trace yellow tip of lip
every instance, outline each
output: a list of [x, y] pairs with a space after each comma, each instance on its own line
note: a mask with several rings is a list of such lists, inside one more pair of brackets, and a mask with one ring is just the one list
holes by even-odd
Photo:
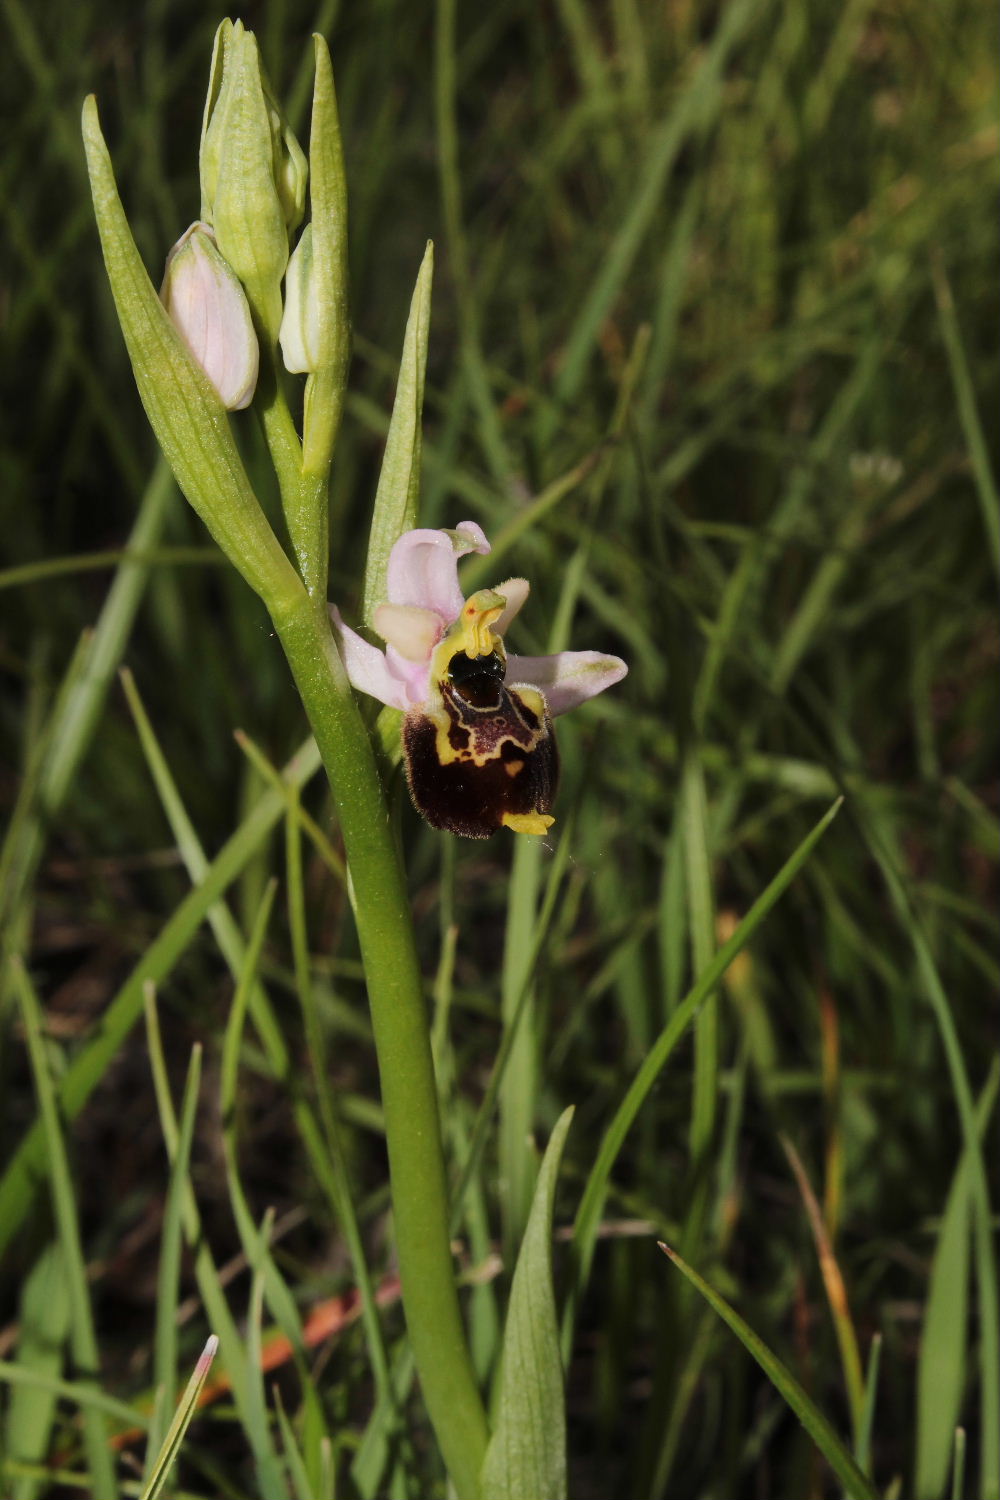
[[503, 813], [502, 823], [515, 832], [536, 835], [545, 835], [556, 820], [551, 816], [537, 813], [519, 814]]

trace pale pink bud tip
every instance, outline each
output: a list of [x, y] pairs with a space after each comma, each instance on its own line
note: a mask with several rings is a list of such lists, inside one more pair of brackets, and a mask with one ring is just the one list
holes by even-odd
[[237, 276], [218, 250], [210, 226], [198, 221], [187, 230], [168, 255], [160, 297], [191, 354], [208, 377], [227, 410], [243, 409], [251, 402], [258, 378], [259, 350], [246, 295]]
[[195, 1375], [200, 1378], [207, 1375], [218, 1349], [219, 1341], [218, 1336], [212, 1334], [207, 1341], [196, 1365]]

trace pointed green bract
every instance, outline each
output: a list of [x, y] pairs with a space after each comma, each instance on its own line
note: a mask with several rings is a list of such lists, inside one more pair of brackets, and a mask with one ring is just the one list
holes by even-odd
[[151, 425], [181, 489], [230, 560], [269, 605], [297, 597], [302, 586], [263, 514], [243, 467], [223, 404], [207, 376], [197, 365], [166, 312], [146, 272], [122, 208], [92, 96], [84, 104], [83, 132], [95, 211], [106, 267], [139, 392]]
[[199, 153], [199, 170], [201, 194], [201, 219], [210, 223], [218, 176], [218, 162], [222, 120], [225, 112], [225, 105], [220, 102], [226, 77], [226, 59], [236, 30], [242, 35], [242, 23], [226, 19], [221, 22], [215, 34], [207, 94], [204, 108]]
[[348, 225], [346, 178], [332, 66], [327, 45], [318, 34], [314, 37], [315, 59], [315, 83], [310, 138], [311, 274], [308, 279], [310, 303], [305, 315], [315, 319], [315, 364], [310, 364], [304, 403], [303, 434], [303, 469], [308, 474], [325, 474], [329, 469], [343, 405], [350, 349], [351, 331], [348, 295]]
[[504, 1336], [498, 1414], [480, 1478], [481, 1500], [564, 1500], [566, 1493], [566, 1437], [562, 1370], [551, 1268], [552, 1214], [558, 1166], [573, 1113], [572, 1107], [562, 1114], [553, 1132], [542, 1163], [514, 1276]]
[[386, 581], [389, 552], [404, 531], [416, 528], [421, 465], [421, 422], [428, 340], [433, 269], [433, 244], [428, 242], [413, 294], [407, 324], [396, 393], [376, 496], [369, 538], [362, 611], [364, 624], [371, 626], [376, 608], [387, 600]]

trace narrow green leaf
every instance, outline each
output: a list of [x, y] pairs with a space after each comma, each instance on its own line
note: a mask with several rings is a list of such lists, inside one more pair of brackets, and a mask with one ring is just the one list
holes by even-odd
[[417, 525], [422, 440], [421, 424], [430, 317], [433, 268], [433, 245], [428, 242], [411, 301], [394, 403], [373, 510], [364, 585], [362, 617], [366, 626], [372, 623], [375, 609], [386, 600], [386, 578], [389, 552], [399, 536]]
[[[664, 185], [680, 151], [710, 116], [725, 85], [727, 64], [732, 53], [762, 11], [759, 4], [739, 2], [724, 8], [720, 23], [682, 91], [651, 135], [643, 160], [634, 177], [636, 187], [613, 240], [602, 258], [578, 312], [567, 343], [556, 384], [556, 397], [560, 406], [568, 409], [581, 387], [601, 326], [625, 284], [662, 199]], [[540, 431], [543, 441], [551, 438], [558, 416], [555, 408]]]
[[48, 1391], [60, 1400], [78, 1407], [82, 1410], [92, 1410], [103, 1413], [126, 1429], [139, 1428], [145, 1430], [149, 1424], [148, 1415], [141, 1409], [106, 1395], [93, 1383], [64, 1380], [0, 1360], [0, 1382], [15, 1388], [26, 1386]]
[[[57, 1378], [62, 1370], [65, 1346], [69, 1331], [70, 1309], [67, 1277], [63, 1251], [57, 1240], [46, 1246], [25, 1280], [21, 1293], [17, 1358], [21, 1368]], [[5, 1424], [5, 1447], [10, 1459], [17, 1464], [35, 1464], [43, 1461], [47, 1453], [57, 1402], [55, 1393], [41, 1386], [25, 1384], [13, 1388], [7, 1409]], [[13, 1500], [30, 1500], [38, 1493], [39, 1485], [35, 1478], [25, 1476], [18, 1479], [12, 1492]]]
[[990, 1184], [977, 1125], [975, 1106], [952, 1006], [941, 979], [919, 914], [913, 907], [900, 870], [904, 864], [890, 827], [874, 802], [860, 800], [858, 826], [878, 864], [904, 928], [912, 944], [919, 977], [939, 1029], [964, 1140], [963, 1158], [968, 1160], [973, 1213], [973, 1238], [978, 1300], [981, 1427], [979, 1500], [1000, 1500], [1000, 1427], [995, 1418], [1000, 1406], [1000, 1299], [990, 1200]]
[[140, 1500], [154, 1500], [160, 1495], [190, 1423], [197, 1409], [198, 1398], [216, 1353], [219, 1341], [213, 1334], [208, 1340], [192, 1374], [152, 1471], [140, 1495]]
[[[945, 1493], [970, 1360], [968, 1310], [971, 1252], [972, 1166], [967, 1147], [961, 1156], [948, 1194], [932, 1265], [921, 1341], [917, 1380], [917, 1443], [914, 1491], [917, 1500], [938, 1500]], [[977, 1123], [982, 1134], [996, 1099], [1000, 1067], [996, 1060], [978, 1102]]]
[[[679, 820], [684, 863], [685, 892], [693, 971], [701, 974], [710, 963], [715, 949], [715, 915], [704, 769], [696, 747], [693, 743], [685, 753], [679, 792]], [[689, 1134], [692, 1162], [700, 1163], [709, 1149], [714, 1133], [718, 1099], [718, 1002], [715, 994], [707, 996], [695, 1021], [695, 1064], [693, 1098]]]
[[875, 1334], [872, 1339], [865, 1377], [864, 1403], [861, 1422], [856, 1447], [856, 1458], [859, 1466], [865, 1473], [870, 1475], [871, 1467], [871, 1451], [882, 1342], [882, 1334]]
[[18, 908], [31, 885], [46, 835], [60, 809], [77, 770], [90, 745], [106, 699], [109, 682], [123, 652], [150, 573], [153, 549], [157, 547], [175, 490], [167, 465], [159, 460], [144, 491], [132, 530], [93, 632], [86, 634], [64, 675], [57, 698], [44, 729], [39, 760], [25, 775], [0, 853], [0, 920], [10, 940], [18, 928]]
[[481, 1500], [566, 1500], [566, 1436], [562, 1370], [551, 1268], [552, 1221], [555, 1185], [560, 1159], [574, 1110], [565, 1110], [552, 1133], [539, 1174], [531, 1210], [515, 1270], [504, 1337], [497, 1417], [480, 1478]]
[[[70, 1336], [73, 1356], [79, 1370], [86, 1373], [78, 1383], [83, 1387], [97, 1389], [99, 1356], [73, 1185], [56, 1095], [43, 1036], [41, 1007], [22, 962], [13, 960], [15, 986], [25, 1032], [44, 1133], [54, 1218], [65, 1263], [70, 1306]], [[107, 1438], [106, 1424], [99, 1410], [93, 1407], [84, 1410], [84, 1443], [94, 1493], [114, 1500], [119, 1491]]]
[[[94, 1037], [72, 1062], [59, 1084], [58, 1097], [62, 1118], [71, 1122], [82, 1108], [142, 1011], [144, 982], [160, 982], [193, 939], [203, 921], [284, 812], [288, 800], [281, 791], [268, 790], [205, 871], [197, 887], [185, 897], [105, 1011]], [[36, 1121], [12, 1156], [0, 1181], [0, 1254], [21, 1223], [44, 1171], [45, 1141], [41, 1122]], [[320, 765], [316, 744], [308, 739], [284, 769], [285, 777], [299, 785], [308, 780]], [[259, 1028], [262, 1018], [254, 1012]]]
[[736, 1311], [673, 1250], [661, 1243], [660, 1247], [737, 1336], [794, 1412], [853, 1500], [877, 1500], [877, 1492], [859, 1468], [839, 1437], [788, 1368], [768, 1348]]
[[[189, 1177], [180, 1179], [182, 1204], [181, 1213], [186, 1241], [193, 1251], [195, 1278], [209, 1325], [217, 1330], [225, 1368], [229, 1379], [234, 1402], [255, 1457], [260, 1485], [265, 1493], [280, 1494], [280, 1468], [269, 1427], [256, 1422], [250, 1386], [255, 1373], [249, 1364], [246, 1347], [229, 1307], [225, 1291], [209, 1245], [202, 1231], [199, 1210]], [[176, 1159], [181, 1135], [171, 1094], [156, 1009], [152, 1002], [152, 985], [147, 987], [146, 1021], [148, 1052], [161, 1128], [171, 1165]]]
[[943, 340], [946, 348], [958, 412], [969, 454], [989, 550], [996, 570], [1000, 575], [1000, 495], [994, 478], [989, 446], [979, 414], [974, 380], [965, 351], [961, 329], [943, 260], [939, 254], [932, 259], [933, 280]]
[[250, 997], [256, 983], [261, 952], [278, 883], [272, 879], [266, 888], [255, 918], [226, 1027], [220, 1072], [220, 1107], [227, 1180], [234, 1217], [247, 1263], [256, 1268], [262, 1277], [268, 1306], [293, 1349], [306, 1403], [321, 1422], [322, 1411], [305, 1358], [305, 1345], [298, 1307], [271, 1254], [268, 1240], [262, 1235], [254, 1221], [239, 1177], [236, 1132], [236, 1103], [240, 1046]]
[[311, 1481], [290, 1420], [284, 1409], [279, 1386], [274, 1386], [274, 1400], [282, 1442], [284, 1457], [295, 1500], [317, 1500], [317, 1495]]
[[269, 604], [295, 598], [301, 590], [300, 580], [270, 528], [246, 475], [222, 402], [175, 329], [150, 280], [133, 239], [118, 193], [108, 151], [101, 132], [93, 96], [83, 104], [83, 133], [94, 206], [107, 271], [138, 389], [153, 431], [181, 489], [233, 564]]
[[[190, 1190], [188, 1173], [200, 1085], [202, 1048], [199, 1043], [192, 1048], [183, 1099], [177, 1153], [172, 1164], [161, 1238], [156, 1305], [156, 1332], [154, 1358], [154, 1387], [174, 1394], [177, 1366], [177, 1309], [182, 1245], [184, 1192]], [[162, 1429], [157, 1431], [154, 1424], [151, 1428], [147, 1457], [147, 1475], [151, 1476]]]
[[[576, 1292], [585, 1284], [610, 1172], [630, 1128], [666, 1062], [707, 996], [711, 994], [726, 970], [779, 899], [838, 812], [843, 800], [837, 799], [778, 872], [674, 1012], [644, 1060], [604, 1136], [596, 1161], [592, 1167], [576, 1218], [573, 1237], [578, 1261]], [[567, 1324], [572, 1316], [572, 1303], [567, 1307]]]

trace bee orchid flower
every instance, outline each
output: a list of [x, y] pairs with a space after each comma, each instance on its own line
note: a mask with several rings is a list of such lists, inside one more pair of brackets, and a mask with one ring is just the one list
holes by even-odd
[[345, 625], [336, 609], [332, 611], [347, 672], [353, 686], [404, 713], [402, 740], [410, 793], [419, 812], [434, 826], [468, 837], [485, 838], [501, 827], [543, 835], [555, 820], [548, 814], [557, 788], [558, 758], [551, 720], [620, 681], [628, 669], [620, 658], [587, 651], [531, 657], [508, 654], [503, 636], [530, 593], [526, 579], [514, 578], [465, 598], [458, 582], [457, 563], [467, 553], [489, 554], [490, 546], [479, 525], [467, 520], [453, 530], [416, 529], [403, 534], [391, 550], [387, 573], [387, 600], [374, 611], [374, 629], [387, 644], [383, 652]]

